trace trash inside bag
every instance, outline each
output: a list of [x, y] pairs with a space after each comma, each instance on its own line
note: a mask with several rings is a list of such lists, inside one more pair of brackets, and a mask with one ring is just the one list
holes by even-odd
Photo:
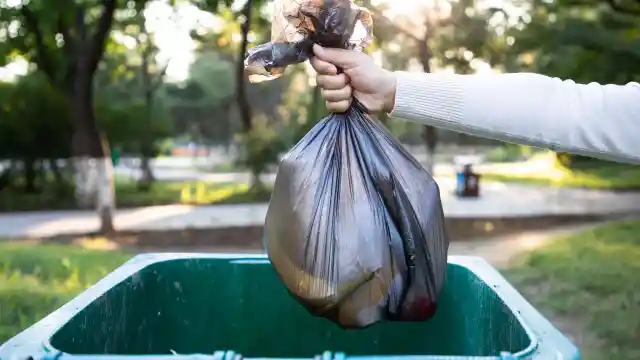
[[[358, 101], [354, 100], [353, 105], [344, 113], [332, 114], [322, 120], [284, 157], [279, 166], [265, 225], [265, 246], [270, 260], [290, 293], [312, 313], [329, 319], [345, 328], [360, 328], [382, 321], [425, 321], [434, 315], [445, 278], [449, 240], [446, 231], [439, 189], [435, 181], [395, 138], [382, 125], [372, 118]], [[282, 0], [276, 4], [273, 27], [274, 41], [254, 48], [246, 58], [247, 71], [253, 75], [252, 82], [278, 77], [287, 65], [306, 60], [312, 53], [312, 44], [354, 49], [365, 47], [371, 36], [371, 18], [368, 12], [345, 0]], [[357, 26], [365, 30], [359, 36], [352, 36]], [[289, 29], [286, 35], [277, 29]]]
[[369, 45], [372, 40], [372, 18], [368, 10], [357, 6], [349, 0], [276, 0], [274, 3], [271, 32], [273, 41], [249, 49], [245, 64], [245, 69], [248, 74], [250, 82], [255, 83], [276, 78], [281, 76], [286, 66], [306, 61], [312, 54], [312, 48], [314, 43], [327, 47], [361, 50]]

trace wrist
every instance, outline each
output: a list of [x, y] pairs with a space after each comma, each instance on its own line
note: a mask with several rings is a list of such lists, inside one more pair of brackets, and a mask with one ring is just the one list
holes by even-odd
[[397, 84], [397, 80], [393, 72], [388, 71], [384, 69], [385, 84], [383, 94], [383, 106], [382, 110], [386, 113], [392, 112], [395, 107], [395, 101]]

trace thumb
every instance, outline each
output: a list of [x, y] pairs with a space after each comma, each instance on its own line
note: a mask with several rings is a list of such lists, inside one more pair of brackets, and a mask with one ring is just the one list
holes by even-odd
[[352, 67], [356, 65], [357, 59], [356, 53], [353, 51], [343, 49], [331, 48], [324, 48], [319, 45], [315, 44], [313, 49], [315, 56], [324, 61], [332, 64], [343, 69]]

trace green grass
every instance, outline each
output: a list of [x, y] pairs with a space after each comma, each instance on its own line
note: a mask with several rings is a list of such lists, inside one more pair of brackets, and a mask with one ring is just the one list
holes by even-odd
[[125, 207], [129, 207], [170, 204], [192, 204], [197, 205], [265, 202], [269, 201], [271, 191], [270, 187], [258, 190], [254, 189], [250, 189], [249, 185], [240, 183], [230, 183], [214, 184], [203, 182], [158, 182], [148, 191], [143, 191], [139, 190], [134, 182], [128, 181], [119, 181], [116, 190], [117, 201], [119, 206]]
[[[640, 220], [614, 223], [567, 237], [560, 238], [530, 253], [523, 254], [504, 275], [538, 308], [562, 329], [575, 337], [586, 360], [634, 359], [640, 358], [640, 270]], [[52, 311], [130, 258], [128, 254], [115, 251], [98, 251], [76, 246], [49, 245], [17, 243], [0, 243], [0, 344]]]
[[482, 179], [489, 181], [511, 182], [538, 185], [562, 187], [622, 190], [640, 190], [640, 166], [602, 162], [598, 162], [590, 166], [577, 169], [567, 169], [557, 164], [551, 154], [546, 154], [534, 157], [531, 161], [507, 166], [494, 172], [482, 172]]
[[537, 153], [541, 153], [540, 149], [526, 146], [522, 146], [513, 144], [506, 143], [501, 146], [496, 147], [490, 150], [486, 155], [486, 161], [493, 162], [508, 162], [523, 161], [529, 159]]
[[508, 279], [536, 306], [556, 322], [558, 326], [572, 333], [580, 347], [585, 359], [640, 359], [640, 275], [640, 221], [627, 221], [609, 224], [592, 230], [559, 239], [544, 247], [522, 256], [514, 267], [505, 272]]
[[0, 344], [67, 302], [77, 294], [129, 259], [130, 255], [118, 252], [110, 252], [90, 250], [77, 246], [48, 245], [16, 243], [0, 243]]
[[[172, 204], [192, 204], [197, 205], [266, 202], [270, 199], [270, 187], [258, 190], [250, 189], [247, 184], [231, 183], [213, 184], [202, 182], [156, 182], [149, 191], [143, 191], [138, 188], [135, 182], [127, 179], [117, 179], [116, 186], [116, 197], [117, 207], [122, 208]], [[75, 203], [72, 194], [68, 191], [62, 194], [56, 193], [54, 187], [46, 187], [44, 191], [31, 194], [15, 189], [5, 189], [0, 192], [0, 211], [58, 210], [75, 209]]]
[[[234, 163], [222, 163], [224, 164], [220, 164], [210, 167], [212, 166], [206, 167], [201, 167], [197, 170], [204, 172], [209, 173], [229, 173], [238, 172], [239, 170], [236, 164]], [[240, 169], [241, 172], [244, 169]]]

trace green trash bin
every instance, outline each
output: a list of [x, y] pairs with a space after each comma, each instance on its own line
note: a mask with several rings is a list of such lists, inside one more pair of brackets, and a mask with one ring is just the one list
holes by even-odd
[[436, 316], [432, 320], [421, 323], [382, 323], [360, 330], [345, 330], [324, 319], [312, 316], [289, 295], [265, 255], [185, 254], [150, 254], [135, 257], [76, 298], [0, 347], [0, 360], [50, 359], [69, 360], [111, 360], [182, 359], [225, 360], [249, 359], [382, 360], [483, 359], [556, 359], [572, 360], [580, 358], [577, 348], [530, 305], [483, 259], [472, 257], [451, 257], [447, 271], [447, 280]]

